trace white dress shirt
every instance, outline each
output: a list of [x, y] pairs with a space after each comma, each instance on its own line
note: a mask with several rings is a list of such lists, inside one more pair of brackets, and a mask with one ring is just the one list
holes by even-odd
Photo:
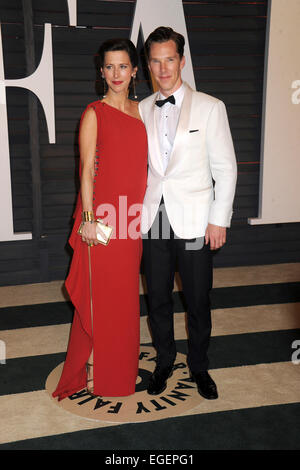
[[[183, 83], [173, 94], [175, 101], [175, 105], [169, 102], [165, 103], [162, 107], [155, 106], [155, 118], [159, 141], [160, 151], [161, 149], [161, 155], [164, 171], [165, 172], [168, 165], [170, 156], [172, 149], [175, 137], [180, 113], [181, 105], [183, 100], [185, 88]], [[167, 98], [159, 91], [157, 99], [159, 100]]]

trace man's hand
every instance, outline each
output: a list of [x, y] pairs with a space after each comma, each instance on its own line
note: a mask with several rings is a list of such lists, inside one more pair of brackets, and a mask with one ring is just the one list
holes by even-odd
[[220, 248], [225, 244], [226, 240], [226, 227], [223, 227], [211, 224], [208, 224], [205, 235], [205, 244], [208, 244], [210, 241], [210, 248], [213, 250]]

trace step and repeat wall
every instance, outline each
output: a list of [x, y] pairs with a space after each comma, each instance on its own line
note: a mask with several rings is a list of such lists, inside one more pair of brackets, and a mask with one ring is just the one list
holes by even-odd
[[227, 108], [238, 164], [238, 178], [233, 218], [227, 244], [214, 255], [215, 266], [229, 266], [280, 263], [300, 261], [299, 145], [300, 125], [300, 66], [297, 51], [297, 27], [300, 17], [300, 0], [264, 0], [257, 2], [226, 0], [187, 1], [175, 0], [50, 0], [0, 0], [1, 33], [0, 38], [0, 209], [1, 215], [0, 238], [0, 285], [30, 283], [64, 279], [68, 271], [72, 252], [67, 243], [72, 225], [72, 215], [79, 186], [78, 173], [78, 127], [81, 114], [87, 104], [102, 97], [102, 82], [97, 65], [97, 54], [100, 44], [109, 37], [130, 37], [138, 48], [140, 55], [137, 92], [139, 101], [153, 92], [153, 87], [143, 56], [143, 41], [152, 30], [161, 25], [171, 26], [186, 35], [186, 65], [183, 78], [197, 89], [223, 100]]

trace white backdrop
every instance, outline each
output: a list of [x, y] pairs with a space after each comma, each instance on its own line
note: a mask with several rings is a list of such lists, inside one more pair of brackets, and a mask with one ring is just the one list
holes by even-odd
[[300, 0], [272, 0], [269, 8], [266, 50], [264, 94], [262, 129], [260, 190], [260, 200], [259, 217], [255, 219], [249, 219], [249, 224], [260, 224], [294, 222], [300, 222], [300, 61], [299, 42], [300, 20]]

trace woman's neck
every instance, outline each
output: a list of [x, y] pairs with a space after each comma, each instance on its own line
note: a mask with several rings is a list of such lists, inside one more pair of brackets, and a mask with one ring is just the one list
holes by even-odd
[[106, 96], [102, 101], [120, 110], [120, 111], [124, 111], [129, 100], [128, 97], [128, 93], [124, 94], [118, 93], [120, 94], [114, 94], [110, 92], [108, 92]]

